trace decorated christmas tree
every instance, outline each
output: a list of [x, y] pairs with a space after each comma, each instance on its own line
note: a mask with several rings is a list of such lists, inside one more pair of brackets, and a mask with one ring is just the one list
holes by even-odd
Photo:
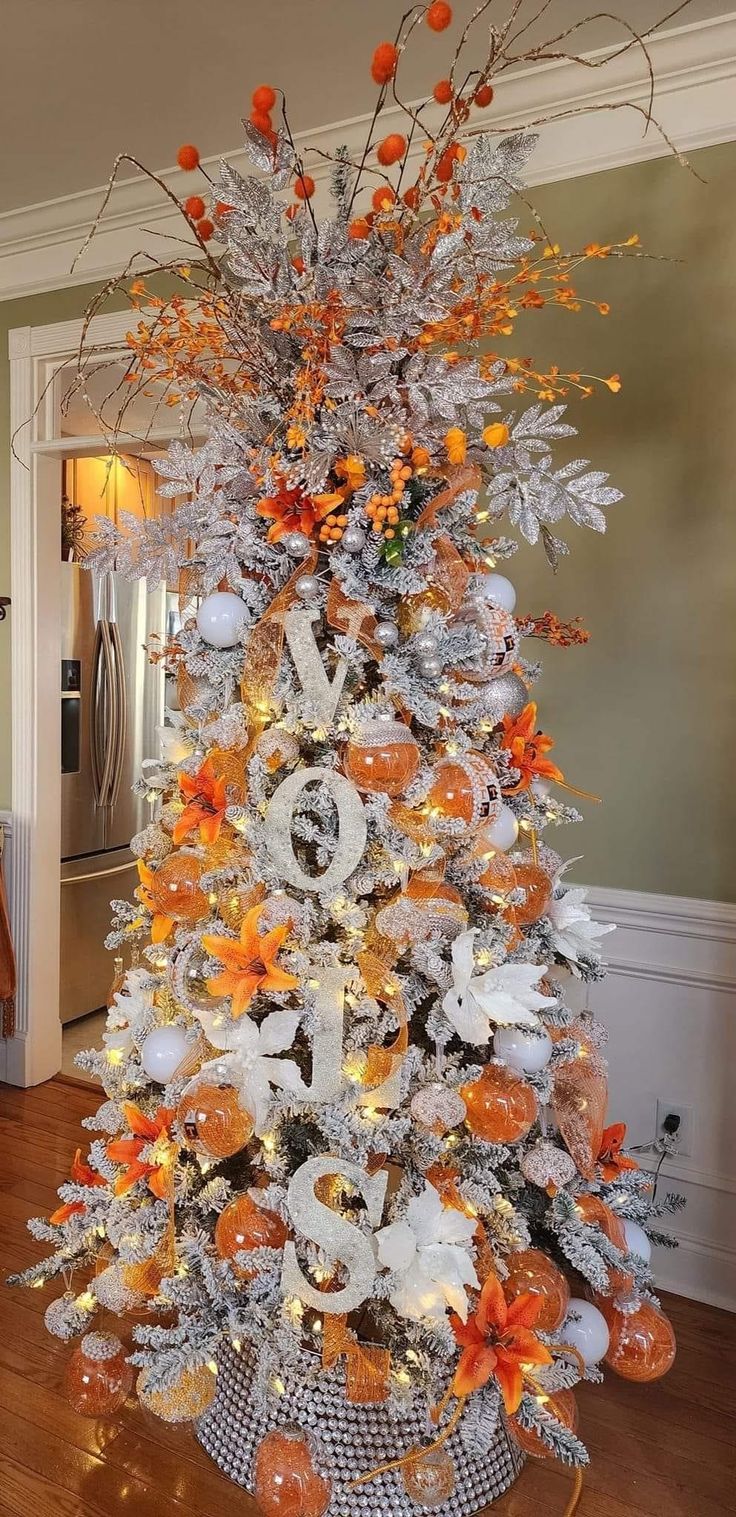
[[[90, 567], [178, 587], [182, 629], [151, 653], [175, 679], [179, 704], [141, 781], [152, 819], [132, 843], [141, 879], [134, 901], [115, 901], [110, 947], [130, 960], [99, 1051], [80, 1056], [107, 1093], [50, 1220], [30, 1225], [54, 1253], [21, 1276], [23, 1284], [67, 1283], [45, 1314], [50, 1331], [71, 1341], [66, 1390], [81, 1413], [113, 1412], [131, 1391], [164, 1420], [195, 1420], [199, 1438], [228, 1475], [253, 1489], [266, 1516], [480, 1510], [517, 1476], [525, 1453], [583, 1466], [573, 1387], [602, 1370], [651, 1381], [670, 1368], [675, 1344], [650, 1278], [651, 1180], [622, 1149], [623, 1127], [608, 1125], [603, 1028], [571, 1005], [570, 982], [599, 978], [601, 934], [550, 835], [579, 818], [533, 701], [538, 642], [583, 643], [582, 628], [517, 606], [505, 568], [521, 537], [558, 559], [560, 523], [601, 531], [618, 493], [585, 459], [555, 452], [575, 433], [564, 402], [600, 382], [512, 355], [519, 313], [587, 306], [572, 284], [581, 262], [637, 253], [637, 239], [563, 254], [517, 198], [532, 136], [493, 134], [493, 78], [515, 60], [513, 31], [468, 31], [426, 108], [400, 103], [400, 58], [417, 25], [443, 32], [451, 9], [438, 1], [415, 9], [372, 57], [377, 107], [364, 153], [337, 152], [330, 166], [333, 214], [317, 223], [313, 182], [272, 87], [257, 87], [245, 137], [254, 172], [242, 178], [228, 164], [182, 207], [189, 252], [166, 265], [167, 286], [127, 274], [118, 282], [139, 315], [130, 333], [129, 393], [161, 394], [182, 416], [182, 435], [157, 462], [160, 495], [174, 502], [168, 516], [101, 524]], [[185, 440], [190, 408], [206, 405], [207, 440]], [[104, 1312], [134, 1318], [127, 1346], [107, 1330]], [[194, 172], [200, 155], [186, 145], [179, 163]]]

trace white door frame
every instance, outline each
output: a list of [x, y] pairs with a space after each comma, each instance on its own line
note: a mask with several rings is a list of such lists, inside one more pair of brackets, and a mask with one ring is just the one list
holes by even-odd
[[[12, 843], [8, 865], [8, 895], [18, 971], [15, 1037], [0, 1042], [0, 1078], [19, 1086], [32, 1086], [57, 1074], [61, 1063], [61, 1027], [59, 1012], [60, 841], [59, 561], [60, 458], [74, 452], [93, 452], [93, 438], [48, 446], [36, 439], [35, 407], [48, 418], [49, 408], [39, 404], [51, 365], [74, 358], [84, 325], [81, 319], [42, 326], [16, 328], [9, 332], [11, 434], [15, 437], [10, 476], [11, 523], [12, 679]], [[129, 311], [93, 318], [86, 339], [98, 349], [123, 350], [131, 315]]]

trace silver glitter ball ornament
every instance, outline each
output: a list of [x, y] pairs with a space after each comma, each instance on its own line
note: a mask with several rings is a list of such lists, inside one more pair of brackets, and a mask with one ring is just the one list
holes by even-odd
[[376, 641], [383, 648], [390, 648], [398, 641], [398, 629], [395, 623], [388, 621], [378, 622], [375, 628], [374, 635]]
[[431, 655], [437, 652], [439, 645], [439, 641], [436, 635], [430, 632], [421, 632], [413, 638], [413, 647], [418, 655]]
[[420, 674], [426, 679], [432, 679], [437, 678], [442, 674], [443, 668], [441, 660], [434, 656], [425, 656], [420, 659], [418, 665]]
[[341, 547], [350, 554], [357, 554], [361, 552], [366, 542], [366, 535], [364, 531], [356, 526], [348, 526], [344, 532], [341, 541]]
[[309, 549], [309, 540], [305, 533], [297, 531], [293, 531], [286, 534], [283, 539], [283, 544], [286, 551], [291, 557], [298, 558], [302, 558], [307, 556]]
[[483, 692], [483, 699], [487, 716], [497, 724], [507, 715], [514, 717], [519, 715], [529, 700], [528, 688], [517, 674], [509, 672], [490, 679]]
[[307, 601], [312, 600], [319, 591], [319, 581], [316, 576], [309, 574], [305, 574], [298, 579], [295, 586], [296, 592], [300, 599]]

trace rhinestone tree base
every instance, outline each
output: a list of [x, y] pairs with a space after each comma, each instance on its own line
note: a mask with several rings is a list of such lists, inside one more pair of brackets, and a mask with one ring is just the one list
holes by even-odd
[[[337, 1375], [323, 1373], [315, 1384], [284, 1377], [284, 1394], [263, 1404], [251, 1393], [257, 1366], [257, 1353], [223, 1351], [218, 1363], [217, 1394], [212, 1406], [196, 1425], [198, 1440], [226, 1476], [249, 1489], [254, 1455], [264, 1435], [276, 1427], [295, 1423], [314, 1432], [322, 1448], [324, 1472], [331, 1478], [334, 1489], [328, 1517], [415, 1517], [427, 1508], [417, 1506], [404, 1489], [401, 1471], [390, 1472], [351, 1492], [348, 1487], [357, 1476], [397, 1457], [397, 1450], [408, 1449], [427, 1441], [426, 1425], [418, 1412], [409, 1410], [397, 1416], [384, 1405], [359, 1406], [348, 1403]], [[456, 1481], [454, 1494], [435, 1511], [438, 1517], [474, 1517], [509, 1489], [522, 1469], [524, 1457], [500, 1421], [487, 1453], [481, 1458], [467, 1454], [460, 1431], [451, 1435], [445, 1446], [455, 1463]]]

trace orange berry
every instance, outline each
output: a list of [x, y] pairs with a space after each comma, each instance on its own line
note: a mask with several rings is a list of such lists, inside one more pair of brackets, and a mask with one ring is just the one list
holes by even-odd
[[382, 524], [377, 519], [373, 521], [372, 530], [376, 533], [381, 533], [382, 529]]
[[267, 112], [271, 111], [276, 102], [276, 92], [271, 86], [262, 84], [255, 89], [252, 95], [252, 105], [257, 111]]
[[342, 514], [336, 517], [336, 522], [337, 526], [344, 528], [348, 523], [349, 519], [347, 515]]
[[451, 83], [449, 79], [442, 79], [434, 86], [433, 95], [436, 102], [443, 105], [450, 103], [453, 98], [453, 92]]
[[306, 174], [302, 174], [297, 177], [294, 186], [294, 193], [297, 198], [301, 200], [307, 200], [311, 198], [315, 191], [315, 183], [312, 177]]
[[444, 0], [433, 0], [427, 10], [425, 18], [427, 24], [433, 31], [438, 32], [445, 30], [450, 24], [452, 20], [452, 7]]
[[335, 541], [339, 541], [342, 536], [342, 531], [339, 527], [335, 527], [330, 530], [330, 540]]
[[257, 109], [253, 109], [250, 114], [250, 122], [261, 134], [268, 135], [273, 129], [271, 116], [266, 112]]
[[371, 74], [374, 82], [380, 85], [387, 84], [394, 76], [398, 61], [398, 50], [392, 42], [383, 42], [377, 46], [374, 52], [371, 65]]
[[200, 160], [200, 155], [198, 149], [193, 144], [185, 144], [179, 147], [177, 155], [177, 161], [180, 168], [186, 171], [193, 171], [199, 166]]
[[348, 231], [348, 237], [354, 240], [364, 240], [368, 238], [370, 234], [370, 227], [368, 221], [363, 217], [358, 217], [349, 224]]
[[401, 453], [408, 453], [411, 449], [413, 445], [413, 439], [409, 433], [403, 435], [399, 442], [399, 449]]
[[387, 528], [384, 534], [385, 538], [392, 541], [395, 537], [395, 533], [393, 528]]
[[379, 214], [388, 210], [396, 202], [396, 196], [394, 191], [388, 186], [382, 186], [374, 191], [372, 198], [373, 209]]
[[388, 509], [387, 517], [388, 521], [393, 525], [397, 523], [399, 519], [399, 510], [394, 506]]
[[201, 218], [196, 224], [196, 228], [199, 235], [203, 241], [207, 241], [212, 238], [214, 231], [214, 226], [212, 222], [209, 218]]
[[478, 87], [473, 98], [476, 105], [483, 107], [490, 105], [494, 97], [494, 92], [493, 87], [489, 84], [485, 84]]
[[193, 195], [188, 198], [185, 202], [185, 210], [190, 219], [197, 221], [203, 217], [205, 212], [205, 203], [201, 196]]
[[389, 166], [399, 161], [404, 155], [407, 145], [405, 136], [399, 133], [391, 133], [384, 138], [377, 148], [377, 160], [384, 166]]

